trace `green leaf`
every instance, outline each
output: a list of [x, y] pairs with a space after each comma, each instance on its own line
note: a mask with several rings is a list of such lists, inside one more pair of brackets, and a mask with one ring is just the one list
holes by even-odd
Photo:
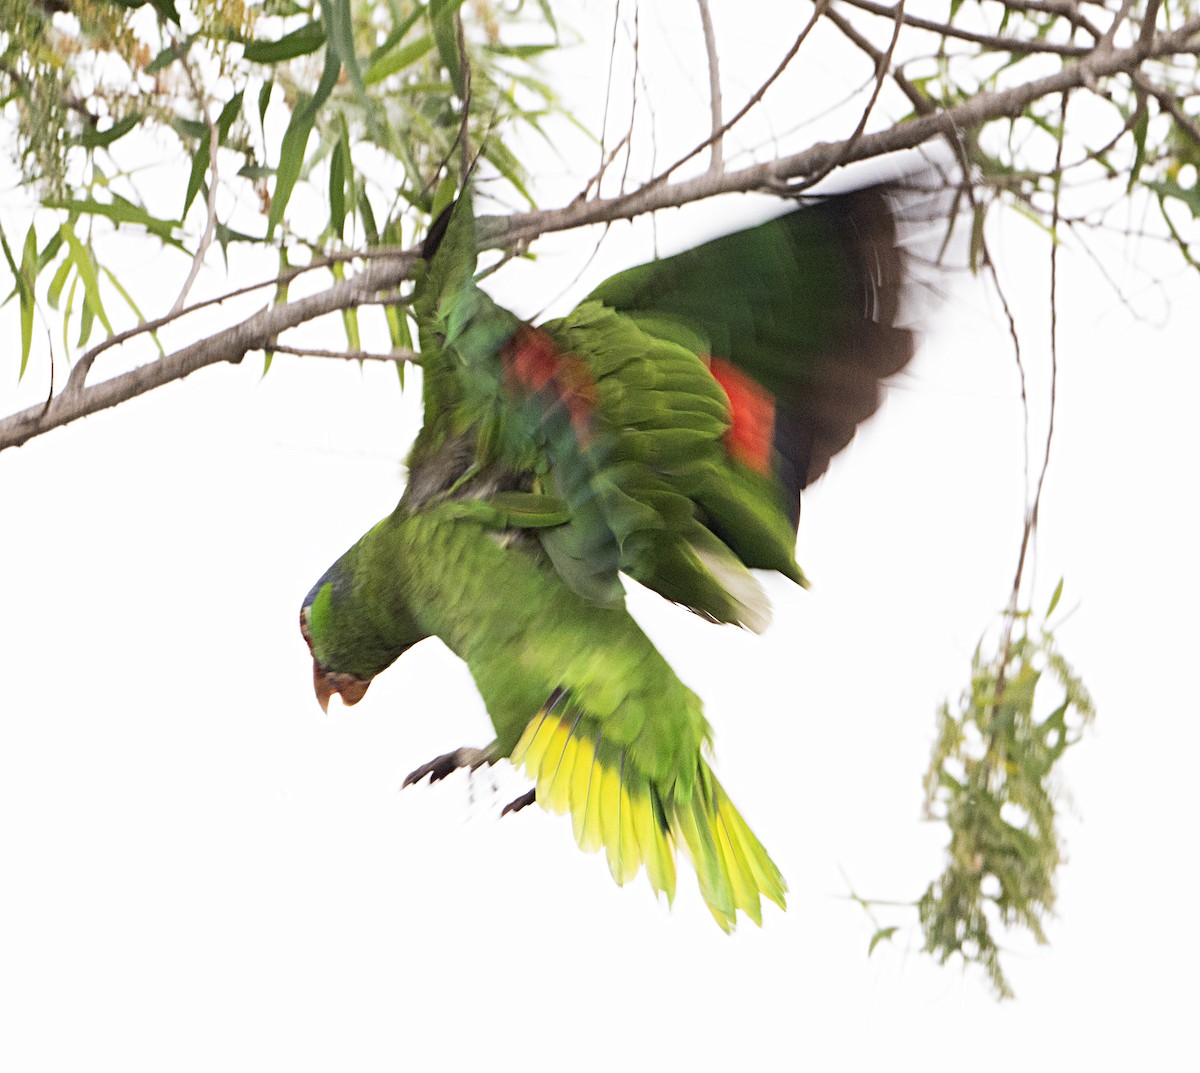
[[[392, 304], [384, 307], [384, 311], [392, 347], [398, 349], [403, 348], [411, 351], [413, 347], [413, 339], [404, 307]], [[396, 362], [401, 389], [403, 390], [405, 382], [405, 372], [408, 362]]]
[[18, 267], [4, 232], [0, 228], [0, 246], [15, 280], [14, 293], [18, 294], [22, 337], [22, 352], [18, 376], [18, 380], [22, 378], [26, 369], [31, 345], [34, 307], [34, 290], [37, 272], [37, 244], [35, 228], [31, 223], [24, 242], [21, 265]]
[[173, 43], [162, 49], [143, 70], [146, 74], [154, 74], [167, 68], [178, 59], [182, 58], [186, 53], [186, 45], [190, 43], [190, 38], [183, 48]]
[[94, 326], [95, 316], [93, 307], [87, 300], [87, 295], [85, 286], [85, 301], [80, 313], [80, 328], [77, 346], [82, 347], [89, 341]]
[[61, 234], [56, 230], [40, 253], [38, 259], [38, 270], [39, 272], [49, 264], [57, 255], [63, 244]]
[[329, 175], [330, 229], [339, 240], [343, 237], [346, 210], [345, 199], [347, 164], [349, 153], [344, 137], [339, 137], [331, 157]]
[[[348, 349], [358, 351], [362, 349], [357, 312], [356, 308], [342, 309], [343, 322], [347, 337]], [[341, 281], [345, 279], [345, 267], [344, 262], [338, 261], [331, 266], [331, 272], [336, 280]]]
[[536, 0], [540, 9], [543, 17], [554, 33], [557, 40], [558, 34], [558, 29], [549, 0]]
[[461, 58], [459, 54], [456, 21], [456, 14], [463, 0], [431, 0], [428, 9], [431, 28], [442, 64], [447, 69], [456, 94], [461, 101], [465, 96], [465, 86]]
[[323, 0], [322, 7], [323, 18], [328, 22], [328, 44], [338, 57], [361, 101], [366, 102], [366, 91], [362, 73], [356, 57], [350, 0]]
[[[205, 124], [204, 133], [200, 140], [192, 163], [181, 219], [185, 217], [195, 196], [203, 183], [211, 163], [211, 133]], [[241, 108], [245, 91], [239, 91], [224, 106], [217, 120], [218, 145], [224, 144], [234, 121]]]
[[23, 376], [27, 366], [31, 345], [34, 312], [35, 308], [35, 291], [38, 263], [37, 236], [32, 223], [27, 232], [23, 250], [20, 277], [21, 281], [20, 310], [22, 341], [22, 354], [18, 379]]
[[1147, 182], [1145, 186], [1159, 194], [1163, 198], [1172, 198], [1182, 201], [1191, 211], [1194, 217], [1200, 217], [1200, 183], [1190, 188], [1185, 188], [1173, 181]]
[[415, 23], [426, 13], [426, 8], [416, 3], [406, 15], [399, 8], [393, 1], [389, 6], [395, 22], [392, 29], [382, 43], [371, 52], [368, 58], [368, 66], [374, 65], [379, 59], [392, 51], [404, 38]]
[[171, 122], [171, 126], [180, 134], [190, 139], [197, 140], [208, 137], [208, 125], [204, 122], [176, 116]]
[[260, 128], [265, 122], [265, 113], [270, 103], [270, 99], [274, 84], [272, 80], [266, 80], [260, 88], [258, 99], [258, 113], [260, 121]]
[[326, 29], [322, 21], [318, 20], [309, 23], [275, 41], [252, 41], [245, 44], [244, 57], [250, 62], [273, 64], [316, 52], [326, 42]]
[[366, 85], [374, 85], [407, 68], [425, 56], [435, 46], [432, 36], [424, 35], [391, 53], [382, 55], [369, 66], [363, 77]]
[[142, 117], [141, 112], [134, 112], [113, 124], [106, 130], [102, 132], [91, 129], [84, 132], [79, 139], [81, 145], [87, 149], [105, 147], [111, 144], [129, 132], [138, 124]]
[[358, 210], [363, 222], [369, 245], [377, 245], [379, 241], [379, 234], [375, 216], [365, 188], [365, 184], [356, 184]]
[[447, 174], [441, 181], [435, 193], [430, 213], [431, 219], [436, 221], [444, 209], [453, 202], [457, 189], [457, 180], [453, 175]]
[[84, 247], [69, 224], [64, 222], [59, 228], [67, 244], [80, 279], [84, 286], [85, 305], [81, 315], [82, 322], [79, 345], [83, 345], [90, 333], [92, 317], [98, 318], [111, 336], [113, 330], [103, 306], [95, 263], [89, 250]]
[[1058, 604], [1062, 595], [1064, 584], [1064, 578], [1061, 577], [1055, 589], [1044, 617], [1048, 619], [1052, 615]]
[[898, 926], [880, 927], [873, 935], [869, 943], [868, 952], [868, 957], [870, 957], [874, 950], [881, 942], [890, 940], [898, 930]]
[[173, 235], [180, 222], [155, 217], [139, 206], [115, 194], [112, 203], [105, 203], [90, 199], [77, 200], [63, 199], [49, 199], [44, 202], [45, 207], [64, 210], [75, 216], [79, 214], [102, 216], [117, 224], [136, 224], [144, 227], [165, 242], [180, 249], [184, 247]]
[[315, 93], [311, 98], [302, 98], [298, 101], [282, 141], [275, 185], [268, 216], [267, 233], [268, 239], [280, 221], [301, 170], [308, 141], [318, 112], [330, 95], [340, 74], [341, 64], [332, 49], [327, 49], [323, 75]]
[[[286, 245], [279, 248], [279, 266], [278, 275], [280, 282], [277, 284], [273, 301], [273, 305], [281, 305], [287, 302], [289, 284], [286, 275], [290, 267]], [[272, 364], [275, 350], [267, 346], [264, 350], [264, 362], [262, 377], [266, 376]]]
[[542, 44], [510, 45], [495, 43], [489, 43], [484, 46], [484, 50], [491, 54], [523, 59], [530, 59], [553, 51], [558, 47], [554, 44]]
[[73, 266], [73, 262], [70, 257], [66, 257], [61, 262], [51, 281], [48, 290], [48, 301], [51, 307], [57, 309], [60, 299], [62, 289]]
[[1143, 100], [1141, 101], [1133, 124], [1131, 128], [1135, 144], [1135, 157], [1130, 172], [1126, 193], [1131, 192], [1137, 180], [1146, 158], [1145, 150], [1147, 133], [1149, 125], [1149, 109]]

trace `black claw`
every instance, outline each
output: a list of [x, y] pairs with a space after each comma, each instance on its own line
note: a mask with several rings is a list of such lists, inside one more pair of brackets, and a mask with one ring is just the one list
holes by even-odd
[[536, 788], [534, 788], [507, 804], [502, 810], [500, 815], [503, 816], [511, 812], [516, 812], [534, 803], [536, 799]]
[[431, 784], [444, 779], [464, 765], [461, 754], [466, 750], [458, 749], [440, 756], [410, 772], [403, 781], [402, 788], [419, 782], [428, 775]]
[[455, 771], [465, 767], [474, 771], [485, 764], [492, 763], [487, 750], [471, 748], [460, 748], [439, 756], [411, 772], [403, 779], [402, 788], [418, 782], [429, 775], [431, 784], [446, 778]]

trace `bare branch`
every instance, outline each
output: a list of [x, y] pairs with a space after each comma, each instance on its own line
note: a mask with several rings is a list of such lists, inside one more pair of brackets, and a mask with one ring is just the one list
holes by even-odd
[[[848, 163], [914, 148], [938, 137], [959, 138], [962, 131], [977, 128], [993, 120], [1018, 116], [1034, 101], [1118, 74], [1133, 75], [1146, 61], [1200, 52], [1200, 20], [1197, 16], [1170, 33], [1158, 33], [1127, 48], [1098, 48], [1049, 76], [1001, 91], [980, 93], [954, 108], [933, 110], [884, 130], [836, 142], [815, 144], [800, 153], [733, 171], [711, 173], [669, 184], [666, 180], [678, 163], [637, 190], [619, 196], [575, 202], [563, 208], [479, 219], [478, 231], [481, 248], [512, 247], [530, 242], [541, 234], [630, 217], [724, 193], [777, 189], [788, 180], [803, 179]], [[411, 251], [370, 260], [360, 274], [311, 297], [261, 310], [241, 323], [130, 372], [88, 388], [74, 372], [66, 388], [49, 402], [0, 420], [0, 448], [17, 445], [45, 431], [119, 403], [218, 362], [238, 362], [248, 351], [272, 346], [280, 333], [323, 314], [381, 301], [396, 301], [398, 284], [409, 278], [417, 255]], [[103, 349], [153, 327], [148, 324], [109, 340], [84, 356], [87, 364]], [[734, 118], [721, 127], [722, 134], [738, 121], [778, 75], [778, 70]], [[889, 8], [891, 16], [903, 16], [903, 9]], [[794, 55], [808, 28], [789, 52]]]
[[663, 183], [684, 164], [705, 150], [718, 138], [733, 128], [753, 107], [759, 103], [769, 88], [785, 71], [801, 47], [822, 14], [829, 5], [830, 0], [816, 0], [813, 13], [787, 53], [772, 73], [738, 112], [712, 135], [651, 180], [641, 189], [645, 190]]
[[982, 92], [958, 106], [922, 116], [861, 137], [849, 153], [845, 152], [848, 140], [817, 143], [796, 154], [717, 175], [706, 174], [667, 185], [661, 175], [630, 195], [574, 203], [561, 209], [515, 214], [505, 218], [483, 217], [479, 225], [483, 247], [490, 248], [533, 239], [544, 233], [630, 217], [664, 208], [676, 207], [723, 193], [770, 189], [789, 179], [811, 175], [833, 161], [849, 163], [912, 149], [936, 137], [950, 136], [997, 119], [1018, 116], [1036, 100], [1116, 74], [1136, 70], [1145, 59], [1161, 58], [1200, 49], [1200, 17], [1195, 17], [1170, 34], [1158, 35], [1148, 49], [1142, 46], [1089, 53], [1087, 57], [1045, 77], [1001, 91]]
[[269, 306], [244, 321], [150, 363], [90, 387], [60, 393], [47, 404], [34, 406], [0, 421], [0, 449], [20, 445], [35, 436], [120, 403], [187, 376], [201, 368], [223, 362], [239, 363], [248, 351], [271, 348], [279, 333], [322, 315], [361, 304], [386, 288], [393, 287], [410, 275], [417, 256], [413, 253], [392, 260], [374, 262], [353, 279], [335, 283], [325, 291], [287, 304]]
[[717, 45], [709, 7], [707, 0], [697, 0], [702, 24], [709, 71], [710, 105], [712, 126], [710, 171], [720, 173], [724, 167], [722, 121], [722, 102]]
[[405, 362], [419, 364], [421, 359], [414, 351], [402, 348], [387, 354], [357, 350], [336, 351], [325, 349], [297, 346], [275, 342], [270, 348], [273, 352], [290, 355], [347, 361], [376, 361], [396, 364]]
[[[868, 56], [878, 71], [885, 69], [885, 56], [843, 16], [836, 9], [832, 8], [826, 12], [826, 18], [836, 26], [851, 42]], [[927, 115], [937, 110], [936, 106], [909, 81], [899, 69], [889, 72], [894, 82], [909, 100], [918, 115]]]
[[[1092, 47], [1057, 43], [1041, 39], [1030, 40], [979, 33], [959, 28], [952, 24], [901, 13], [903, 24], [933, 33], [978, 45], [989, 50], [1023, 54], [1050, 53], [1068, 57], [1087, 57], [1092, 51]], [[897, 17], [898, 8], [866, 0], [842, 0], [847, 4], [865, 12], [893, 20]]]
[[[874, 87], [857, 125], [844, 150], [845, 157], [849, 156], [865, 129], [891, 67], [891, 62], [903, 24], [904, 0], [897, 0], [897, 15], [893, 28], [893, 33], [886, 52], [878, 60]], [[790, 188], [788, 192], [794, 195], [817, 184], [842, 163], [842, 160], [835, 160], [799, 184]]]
[[218, 166], [219, 131], [217, 125], [210, 116], [197, 78], [187, 57], [181, 57], [182, 65], [197, 100], [197, 104], [209, 130], [209, 187], [206, 202], [206, 224], [186, 279], [179, 295], [170, 310], [170, 314], [177, 314], [183, 309], [186, 298], [197, 278], [213, 237], [216, 225], [216, 201], [219, 176]]

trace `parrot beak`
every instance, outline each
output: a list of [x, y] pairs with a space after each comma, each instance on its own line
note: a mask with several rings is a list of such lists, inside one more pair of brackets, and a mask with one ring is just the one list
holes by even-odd
[[313, 669], [314, 691], [322, 710], [327, 713], [330, 699], [335, 693], [340, 696], [344, 705], [351, 706], [357, 703], [365, 695], [370, 683], [369, 679], [365, 681], [349, 674], [328, 671], [314, 658]]

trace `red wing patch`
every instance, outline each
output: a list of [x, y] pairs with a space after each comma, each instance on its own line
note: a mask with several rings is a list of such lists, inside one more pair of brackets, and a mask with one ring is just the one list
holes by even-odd
[[776, 410], [774, 397], [756, 381], [731, 364], [719, 358], [710, 358], [709, 364], [710, 371], [730, 400], [732, 425], [725, 435], [727, 449], [732, 456], [756, 471], [765, 475], [771, 472]]
[[574, 432], [581, 443], [586, 443], [590, 434], [591, 418], [598, 402], [597, 386], [588, 365], [578, 356], [561, 353], [548, 336], [530, 327], [523, 327], [514, 334], [501, 352], [506, 390], [512, 393], [533, 394], [560, 401], [567, 409]]

